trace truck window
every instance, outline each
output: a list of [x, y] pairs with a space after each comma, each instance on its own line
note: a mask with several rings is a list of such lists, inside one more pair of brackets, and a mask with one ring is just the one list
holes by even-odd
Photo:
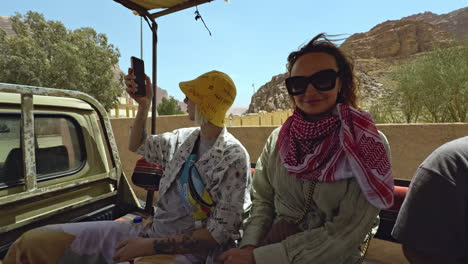
[[[5, 165], [8, 156], [10, 156], [9, 160], [11, 160], [15, 154], [9, 154], [15, 152], [14, 149], [20, 149], [20, 120], [19, 115], [0, 115], [0, 185], [9, 184], [18, 181], [17, 176], [10, 176]], [[21, 159], [22, 156], [18, 157]]]
[[[35, 128], [35, 142], [36, 168], [37, 180], [39, 181], [57, 177], [65, 176], [78, 170], [83, 166], [85, 159], [82, 135], [79, 127], [72, 118], [64, 115], [47, 115], [37, 114], [34, 116]], [[24, 182], [21, 144], [20, 143], [20, 121], [21, 116], [18, 114], [0, 114], [0, 187], [20, 184]]]

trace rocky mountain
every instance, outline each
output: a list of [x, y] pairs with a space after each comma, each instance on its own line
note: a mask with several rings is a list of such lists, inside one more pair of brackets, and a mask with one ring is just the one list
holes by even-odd
[[355, 58], [371, 58], [406, 57], [419, 52], [429, 51], [439, 46], [448, 46], [451, 39], [448, 33], [442, 29], [437, 25], [432, 24], [423, 20], [406, 20], [387, 21], [376, 26], [366, 33], [362, 33], [354, 34], [348, 38], [341, 46], [344, 51]]
[[468, 35], [468, 7], [465, 7], [446, 14], [438, 15], [431, 12], [426, 12], [402, 18], [402, 20], [421, 20], [438, 26], [445, 31], [451, 35], [454, 39], [459, 40], [464, 40]]
[[233, 106], [228, 109], [227, 114], [240, 115], [244, 114], [247, 110], [247, 107], [241, 107]]
[[247, 111], [249, 113], [255, 113], [261, 110], [269, 112], [276, 110], [283, 109], [287, 109], [291, 107], [290, 105], [289, 96], [286, 89], [284, 81], [288, 74], [284, 73], [272, 77], [271, 81], [260, 87], [252, 97], [251, 102]]
[[3, 29], [6, 33], [7, 35], [11, 35], [15, 34], [12, 28], [11, 23], [11, 22], [8, 16], [0, 16], [0, 29]]
[[[359, 103], [361, 107], [366, 108], [374, 101], [391, 92], [391, 88], [387, 86], [388, 74], [392, 72], [392, 67], [399, 64], [431, 51], [434, 47], [446, 47], [454, 44], [454, 40], [462, 40], [468, 38], [468, 7], [445, 14], [439, 15], [430, 12], [426, 12], [406, 17], [399, 20], [389, 20], [375, 26], [367, 32], [354, 34], [345, 40], [340, 47], [354, 60], [355, 71], [358, 78], [361, 90]], [[284, 84], [285, 73], [274, 76], [270, 81], [259, 88], [252, 98], [248, 111], [250, 113], [288, 108], [291, 103]]]

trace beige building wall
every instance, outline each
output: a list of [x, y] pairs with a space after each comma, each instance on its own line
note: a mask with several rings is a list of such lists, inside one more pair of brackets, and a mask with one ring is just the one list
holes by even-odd
[[390, 144], [392, 155], [392, 163], [393, 173], [395, 178], [411, 179], [416, 169], [423, 160], [434, 150], [441, 145], [451, 140], [465, 136], [468, 136], [468, 123], [440, 123], [436, 124], [387, 124], [377, 125], [378, 129], [382, 131], [387, 137]]
[[[376, 126], [387, 136], [391, 149], [393, 174], [395, 178], [411, 179], [416, 168], [435, 148], [450, 140], [468, 135], [468, 123], [449, 123], [447, 124], [384, 124]], [[227, 128], [235, 137], [239, 139], [249, 152], [252, 164], [256, 162], [262, 150], [268, 136], [277, 126], [249, 126], [237, 127], [235, 126]], [[120, 118], [118, 119], [111, 119], [111, 121], [123, 164], [123, 169], [127, 176], [130, 176], [138, 156], [128, 150], [128, 137], [133, 118]], [[179, 116], [167, 116], [157, 117], [157, 133], [161, 133], [171, 131], [178, 128], [195, 126], [194, 122], [188, 120], [187, 115], [181, 115]], [[258, 119], [258, 115], [252, 117]], [[150, 125], [148, 120], [148, 131]]]

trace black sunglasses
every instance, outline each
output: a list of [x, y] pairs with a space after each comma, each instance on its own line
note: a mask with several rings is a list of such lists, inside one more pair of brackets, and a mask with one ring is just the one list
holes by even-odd
[[327, 91], [332, 90], [335, 86], [336, 82], [336, 78], [340, 76], [340, 73], [332, 69], [327, 69], [317, 72], [310, 76], [296, 76], [288, 77], [285, 81], [288, 92], [290, 95], [294, 96], [302, 94], [306, 92], [309, 82], [314, 86], [314, 88], [320, 91]]

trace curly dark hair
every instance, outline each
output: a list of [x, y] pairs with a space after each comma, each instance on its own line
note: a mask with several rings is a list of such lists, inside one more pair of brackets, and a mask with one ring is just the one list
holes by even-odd
[[304, 55], [309, 53], [320, 52], [326, 53], [334, 57], [340, 73], [341, 82], [342, 86], [336, 102], [341, 103], [357, 108], [357, 84], [353, 69], [354, 67], [351, 61], [328, 37], [325, 33], [320, 33], [305, 45], [298, 50], [290, 53], [287, 59], [287, 68], [290, 75], [291, 73], [292, 67], [299, 58]]

